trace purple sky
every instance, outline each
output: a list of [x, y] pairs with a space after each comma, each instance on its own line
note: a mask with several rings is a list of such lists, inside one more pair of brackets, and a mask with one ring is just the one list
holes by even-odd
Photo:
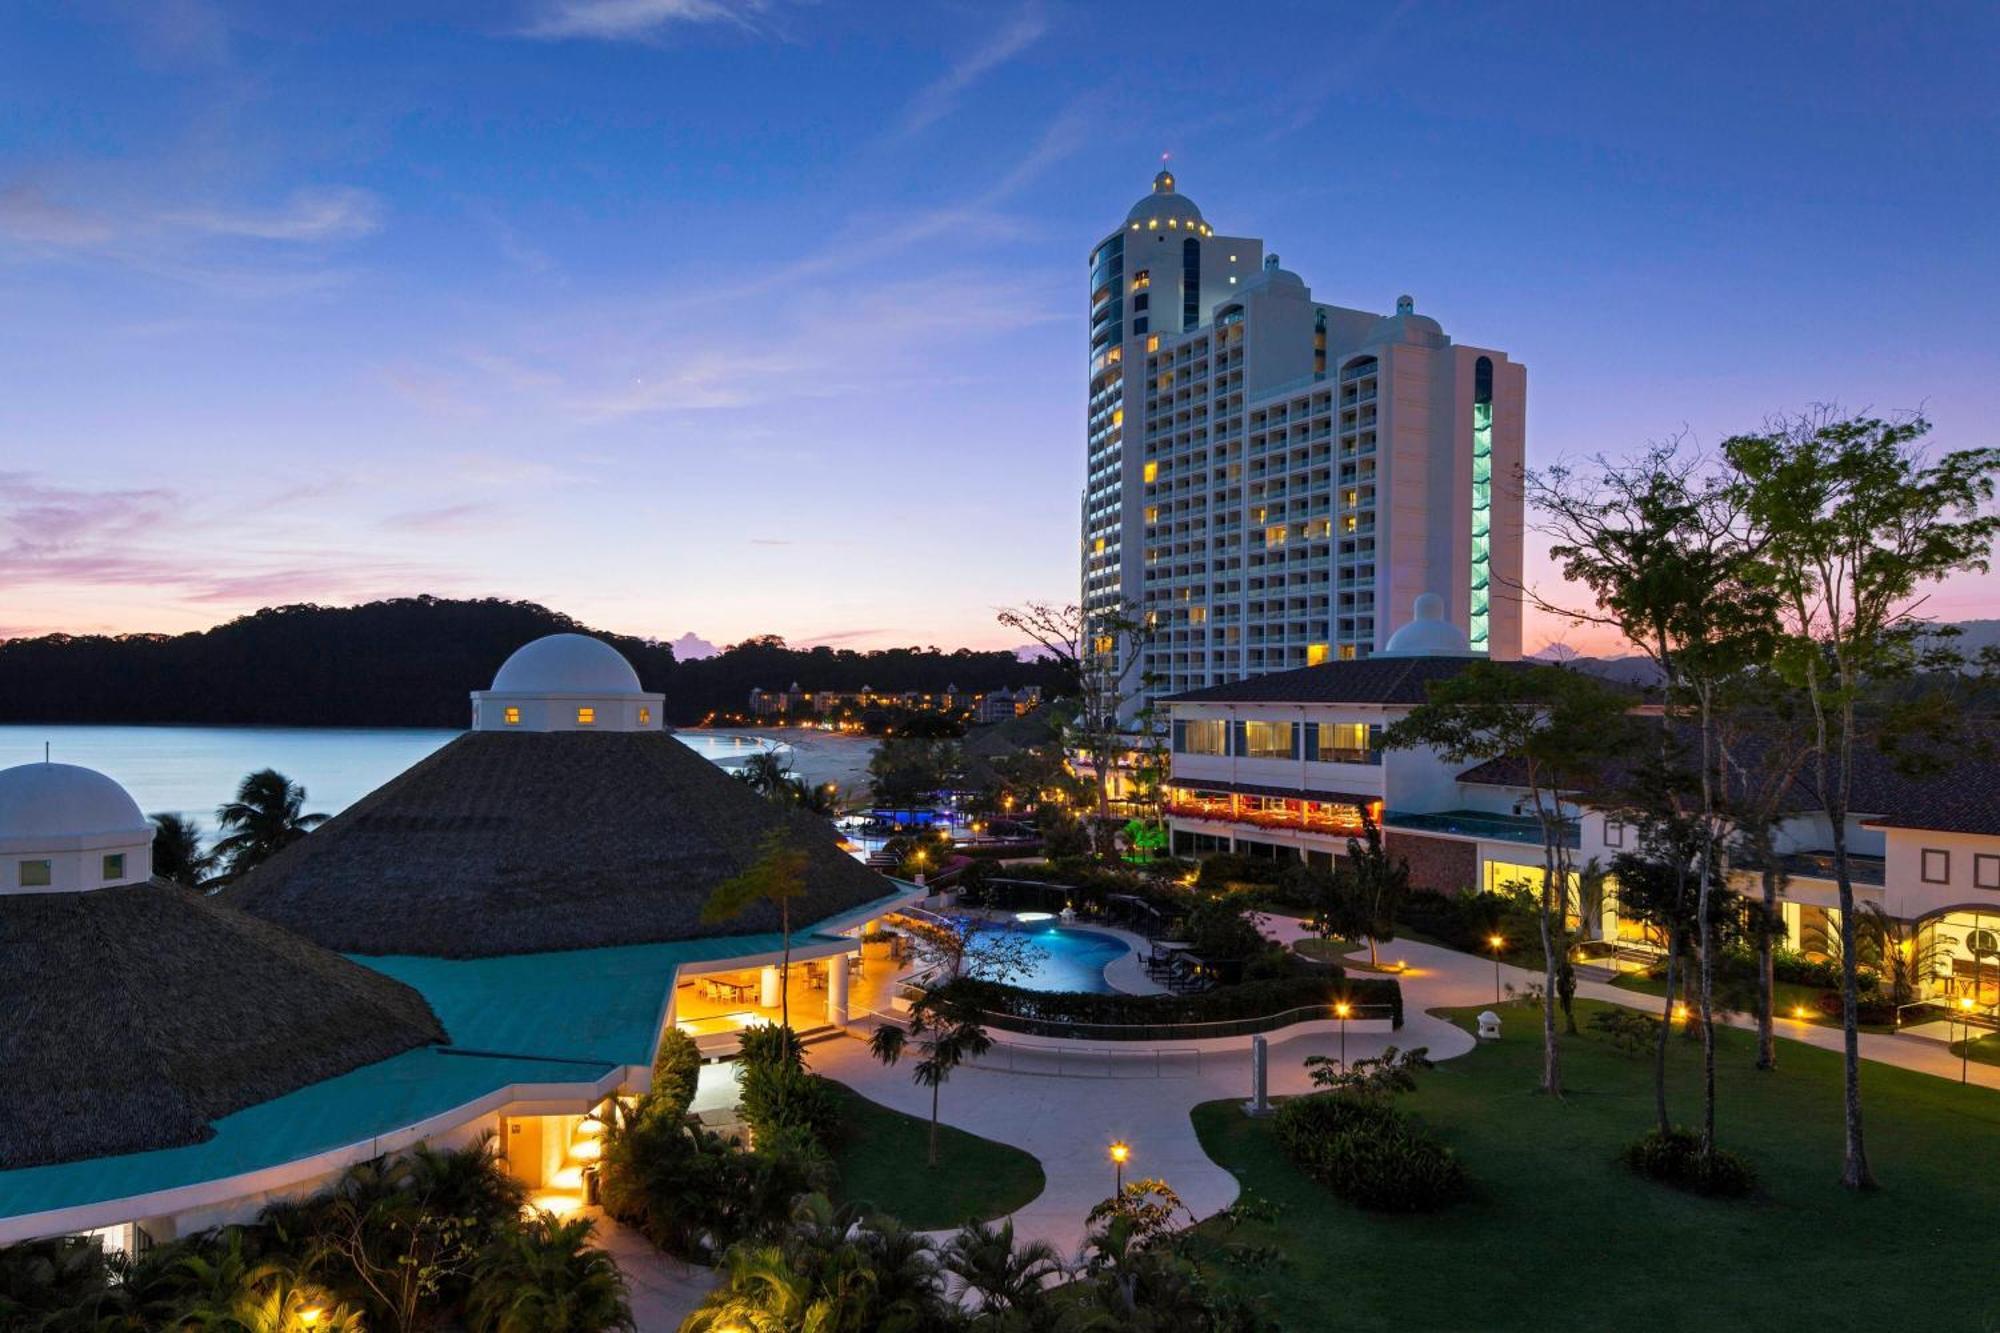
[[[196, 628], [269, 603], [428, 592], [532, 597], [611, 630], [724, 641], [768, 631], [802, 642], [1010, 645], [995, 606], [1074, 592], [1084, 368], [1085, 254], [1146, 188], [1163, 150], [1217, 229], [1260, 236], [1327, 301], [1384, 310], [1405, 290], [1461, 340], [1504, 348], [1530, 367], [1530, 461], [1637, 444], [1687, 428], [1703, 443], [1815, 401], [1930, 411], [1941, 447], [1990, 443], [2000, 297], [1992, 7], [1742, 6], [1148, 6], [1141, 24], [1116, 7], [599, 0], [320, 6], [105, 1], [0, 12], [0, 633]], [[1994, 580], [1960, 582], [1933, 601], [1948, 619], [1995, 613]]]

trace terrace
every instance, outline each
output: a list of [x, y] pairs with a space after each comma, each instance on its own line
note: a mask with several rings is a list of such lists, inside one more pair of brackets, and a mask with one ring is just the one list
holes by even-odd
[[[1383, 827], [1538, 846], [1543, 842], [1541, 821], [1533, 817], [1462, 809], [1435, 813], [1389, 811], [1382, 818]], [[1581, 845], [1580, 827], [1573, 821], [1566, 821], [1563, 844], [1573, 849]]]

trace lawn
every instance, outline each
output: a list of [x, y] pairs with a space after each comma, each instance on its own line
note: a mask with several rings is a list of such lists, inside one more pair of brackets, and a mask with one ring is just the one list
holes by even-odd
[[[1777, 980], [1773, 985], [1774, 1015], [1782, 1022], [1802, 1022], [1838, 1028], [1839, 1021], [1820, 1014], [1816, 1004], [1821, 996], [1830, 993], [1827, 988]], [[1714, 999], [1718, 1012], [1730, 1011], [1753, 1015], [1756, 1011], [1757, 1000], [1754, 982], [1730, 983], [1717, 979]], [[1665, 997], [1665, 979], [1639, 972], [1623, 974], [1610, 983], [1620, 988], [1661, 998]], [[1897, 1030], [1894, 1024], [1863, 1024], [1861, 1031], [1889, 1033]]]
[[[1236, 1101], [1205, 1102], [1192, 1113], [1205, 1150], [1242, 1180], [1248, 1196], [1278, 1204], [1277, 1218], [1240, 1224], [1229, 1240], [1280, 1247], [1290, 1259], [1283, 1269], [1231, 1277], [1272, 1294], [1286, 1328], [1554, 1329], [1600, 1327], [1830, 1329], [1923, 1326], [1945, 1329], [2000, 1327], [2000, 1285], [1993, 1281], [1990, 1238], [2000, 1211], [2000, 1174], [1991, 1165], [2000, 1094], [1872, 1063], [1862, 1070], [1871, 1157], [1882, 1189], [1859, 1197], [1840, 1189], [1840, 1064], [1837, 1054], [1783, 1041], [1776, 1074], [1754, 1072], [1754, 1033], [1719, 1031], [1720, 1139], [1752, 1160], [1764, 1178], [1761, 1198], [1735, 1204], [1693, 1198], [1630, 1175], [1615, 1159], [1621, 1147], [1651, 1124], [1651, 1067], [1588, 1031], [1589, 1001], [1577, 1004], [1587, 1035], [1564, 1040], [1567, 1095], [1558, 1102], [1538, 1093], [1540, 1052], [1530, 1012], [1509, 1006], [1508, 1038], [1437, 1066], [1404, 1102], [1461, 1153], [1476, 1183], [1473, 1200], [1429, 1217], [1387, 1217], [1359, 1212], [1298, 1174], [1273, 1143], [1269, 1122], [1246, 1119]], [[1671, 1103], [1683, 1123], [1698, 1116], [1699, 1044], [1671, 1043]], [[1476, 1009], [1446, 1014], [1468, 1028]]]
[[[2000, 1066], [2000, 1033], [1990, 1033], [1973, 1039], [1970, 1046], [1969, 1057], [1971, 1062]], [[1966, 1042], [1962, 1039], [1950, 1043], [1951, 1055], [1962, 1057], [1967, 1057]]]
[[939, 1131], [939, 1166], [927, 1166], [928, 1121], [877, 1104], [844, 1085], [831, 1084], [842, 1101], [843, 1138], [833, 1153], [839, 1177], [834, 1196], [837, 1202], [865, 1203], [892, 1214], [908, 1226], [925, 1230], [954, 1227], [967, 1220], [986, 1220], [1009, 1213], [1038, 1197], [1046, 1183], [1039, 1161], [1024, 1151], [944, 1125]]

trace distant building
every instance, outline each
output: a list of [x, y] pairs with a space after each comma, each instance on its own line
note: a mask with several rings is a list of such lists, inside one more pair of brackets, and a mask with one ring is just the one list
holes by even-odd
[[1125, 644], [1100, 641], [1099, 653], [1116, 658], [1128, 722], [1147, 698], [1329, 661], [1363, 659], [1387, 643], [1418, 593], [1440, 594], [1446, 618], [1497, 660], [1520, 656], [1520, 602], [1499, 592], [1517, 583], [1522, 569], [1522, 502], [1517, 483], [1525, 437], [1525, 369], [1499, 351], [1457, 344], [1406, 295], [1389, 316], [1322, 302], [1254, 238], [1218, 235], [1167, 171], [1090, 254], [1089, 369], [1082, 531], [1082, 604], [1091, 615], [1129, 607], [1152, 627], [1140, 662]]
[[942, 691], [878, 691], [866, 685], [854, 691], [832, 690], [804, 691], [796, 682], [785, 692], [754, 688], [749, 693], [748, 705], [751, 716], [764, 718], [813, 716], [820, 717], [875, 709], [949, 713], [968, 712], [981, 722], [1019, 715], [1041, 706], [1042, 692], [1040, 685], [975, 692], [950, 684]]

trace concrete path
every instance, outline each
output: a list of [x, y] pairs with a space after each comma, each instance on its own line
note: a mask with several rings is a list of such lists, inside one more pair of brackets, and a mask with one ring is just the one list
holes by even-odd
[[718, 1282], [715, 1270], [679, 1261], [660, 1252], [642, 1235], [618, 1223], [594, 1207], [584, 1211], [595, 1220], [594, 1242], [612, 1256], [626, 1280], [628, 1298], [639, 1333], [675, 1333], [684, 1318], [698, 1307]]

